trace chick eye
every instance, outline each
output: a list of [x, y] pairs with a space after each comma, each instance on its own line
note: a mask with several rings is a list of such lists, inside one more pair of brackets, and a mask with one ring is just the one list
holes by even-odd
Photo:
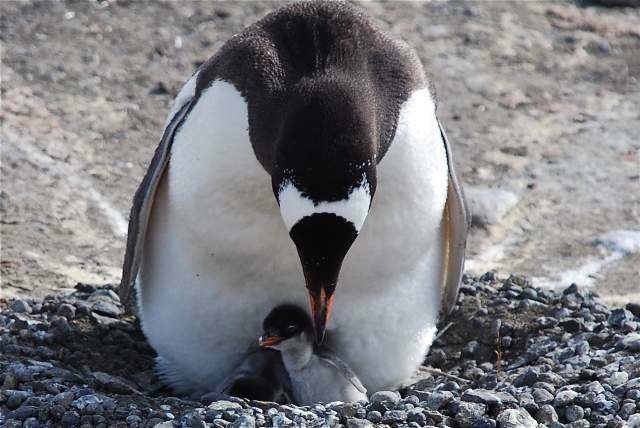
[[293, 325], [288, 325], [286, 329], [287, 333], [292, 333], [296, 330], [297, 326], [292, 324]]

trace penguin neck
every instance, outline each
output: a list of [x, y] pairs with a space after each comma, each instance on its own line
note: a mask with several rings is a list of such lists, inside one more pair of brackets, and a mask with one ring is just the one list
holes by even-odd
[[296, 337], [286, 341], [280, 348], [280, 349], [285, 367], [286, 367], [287, 371], [298, 371], [304, 369], [309, 363], [314, 353], [313, 346], [307, 337]]

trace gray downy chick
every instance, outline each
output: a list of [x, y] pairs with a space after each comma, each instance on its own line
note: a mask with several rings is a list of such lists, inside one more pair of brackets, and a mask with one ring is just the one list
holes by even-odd
[[265, 319], [263, 323], [263, 334], [258, 341], [261, 346], [275, 349], [281, 352], [284, 365], [290, 377], [292, 393], [295, 402], [299, 405], [308, 405], [321, 402], [327, 403], [335, 401], [350, 402], [367, 399], [366, 390], [352, 369], [342, 360], [327, 348], [315, 346], [313, 326], [311, 320], [305, 311], [296, 305], [284, 304], [273, 309]]

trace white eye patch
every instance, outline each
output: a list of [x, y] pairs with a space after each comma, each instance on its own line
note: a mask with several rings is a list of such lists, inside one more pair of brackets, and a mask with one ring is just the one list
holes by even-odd
[[290, 231], [294, 225], [304, 218], [317, 213], [328, 213], [337, 215], [352, 223], [358, 233], [362, 227], [367, 216], [371, 201], [371, 197], [369, 185], [364, 176], [361, 184], [353, 189], [349, 194], [346, 199], [331, 202], [323, 201], [315, 203], [301, 192], [291, 181], [287, 181], [280, 187], [280, 191], [278, 197], [281, 215], [288, 230]]

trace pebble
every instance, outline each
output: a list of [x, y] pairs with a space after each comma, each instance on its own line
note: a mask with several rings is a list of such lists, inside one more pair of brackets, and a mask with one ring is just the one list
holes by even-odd
[[480, 420], [486, 412], [487, 406], [483, 404], [466, 402], [460, 402], [455, 416], [455, 420], [462, 426], [465, 427], [469, 427], [473, 426], [476, 422]]
[[635, 413], [637, 414], [631, 415], [628, 419], [628, 423], [629, 427], [633, 428], [637, 428], [640, 427], [640, 413]]
[[573, 422], [584, 418], [584, 410], [582, 407], [575, 405], [569, 405], [565, 410], [565, 417], [569, 422]]
[[500, 404], [502, 403], [500, 399], [495, 394], [490, 391], [482, 389], [475, 390], [469, 389], [464, 392], [461, 398], [464, 401], [483, 404], [490, 406]]
[[407, 413], [407, 421], [410, 422], [414, 422], [423, 427], [426, 423], [427, 419], [422, 409], [418, 408], [410, 409]]
[[621, 327], [624, 322], [633, 320], [633, 314], [629, 310], [621, 308], [616, 309], [612, 310], [607, 320], [609, 326], [617, 327]]
[[553, 406], [547, 404], [540, 407], [538, 411], [535, 416], [535, 418], [539, 423], [548, 425], [553, 422], [559, 421], [557, 412]]
[[497, 416], [496, 420], [498, 428], [537, 428], [538, 426], [537, 422], [530, 415], [526, 410], [522, 409], [508, 409], [503, 411]]
[[76, 308], [72, 305], [67, 303], [63, 303], [58, 307], [57, 314], [64, 317], [69, 320], [75, 318], [76, 312]]
[[355, 418], [351, 418], [347, 420], [347, 428], [370, 428], [374, 427], [373, 423], [371, 421], [364, 419]]
[[379, 423], [382, 419], [382, 414], [378, 411], [374, 410], [367, 413], [367, 420], [375, 424]]
[[607, 379], [607, 383], [612, 386], [618, 386], [626, 383], [627, 382], [629, 377], [627, 372], [623, 371], [619, 371], [614, 373]]
[[536, 404], [540, 405], [549, 404], [553, 402], [554, 400], [554, 396], [548, 391], [544, 389], [540, 388], [537, 388], [533, 390], [533, 398]]
[[572, 403], [578, 395], [578, 393], [570, 390], [565, 390], [567, 391], [562, 391], [557, 393], [553, 401], [554, 407], [564, 407]]
[[449, 391], [436, 391], [427, 399], [426, 403], [426, 407], [432, 410], [437, 410], [448, 404], [453, 398], [453, 394]]
[[373, 403], [383, 403], [387, 402], [396, 405], [400, 400], [400, 393], [393, 391], [378, 391], [371, 395], [370, 400]]
[[388, 410], [382, 417], [382, 423], [389, 424], [398, 424], [403, 422], [407, 417], [407, 412], [400, 410]]
[[531, 386], [538, 381], [538, 372], [532, 368], [528, 368], [522, 373], [514, 380], [514, 386], [518, 387], [525, 386]]
[[20, 299], [14, 299], [10, 304], [10, 308], [13, 312], [18, 313], [31, 313], [32, 309], [30, 305], [25, 301]]

